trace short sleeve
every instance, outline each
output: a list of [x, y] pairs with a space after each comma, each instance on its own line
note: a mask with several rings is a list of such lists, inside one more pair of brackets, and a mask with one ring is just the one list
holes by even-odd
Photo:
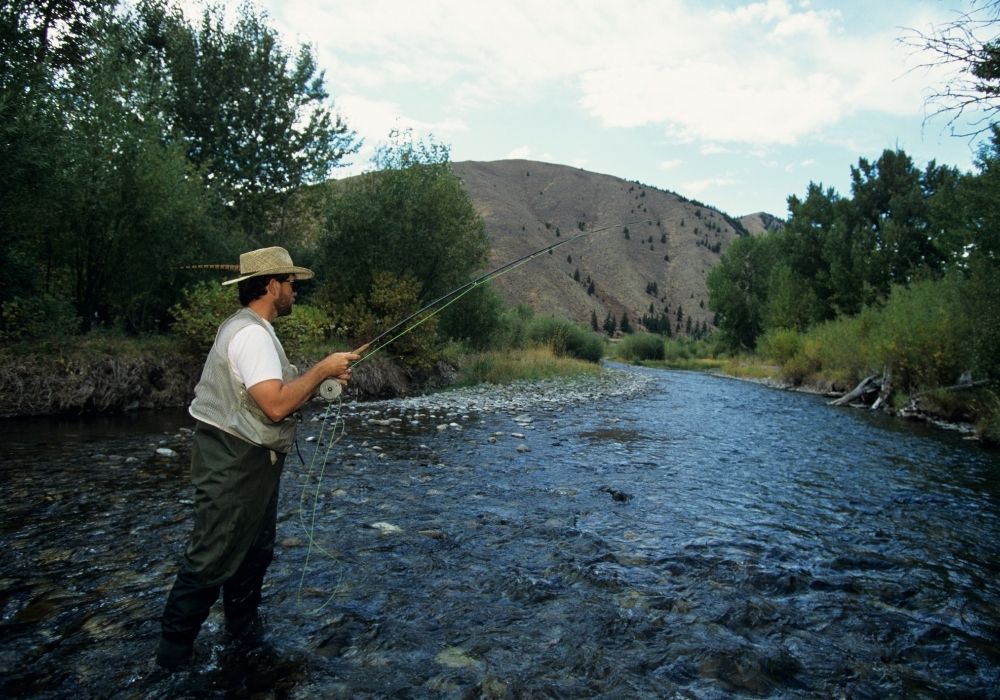
[[274, 379], [282, 379], [281, 363], [273, 339], [266, 329], [258, 325], [249, 325], [236, 333], [231, 340], [227, 349], [229, 362], [238, 380], [249, 388], [261, 382]]

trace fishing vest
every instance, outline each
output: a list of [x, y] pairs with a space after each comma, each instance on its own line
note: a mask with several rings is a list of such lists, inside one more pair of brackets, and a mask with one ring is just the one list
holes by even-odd
[[283, 382], [287, 383], [297, 376], [297, 370], [289, 361], [281, 345], [267, 322], [249, 308], [243, 308], [221, 324], [203, 369], [200, 380], [195, 388], [195, 397], [188, 410], [193, 417], [246, 441], [286, 454], [290, 451], [294, 438], [296, 419], [291, 415], [278, 422], [270, 420], [233, 373], [228, 356], [228, 345], [237, 332], [253, 324], [263, 327], [272, 338], [280, 360]]

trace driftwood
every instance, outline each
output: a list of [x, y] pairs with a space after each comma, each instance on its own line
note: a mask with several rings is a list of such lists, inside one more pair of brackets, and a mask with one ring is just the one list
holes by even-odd
[[829, 402], [829, 405], [839, 406], [848, 404], [868, 393], [881, 390], [881, 380], [879, 380], [878, 375], [871, 375], [862, 380], [853, 390], [837, 399]]
[[980, 380], [970, 381], [940, 388], [943, 390], [948, 391], [955, 391], [966, 390], [989, 385], [991, 380], [987, 379]]

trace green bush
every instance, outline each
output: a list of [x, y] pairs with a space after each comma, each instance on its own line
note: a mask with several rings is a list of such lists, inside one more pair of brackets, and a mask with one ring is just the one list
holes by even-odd
[[290, 315], [276, 319], [275, 324], [275, 330], [288, 357], [301, 357], [312, 349], [329, 339], [332, 323], [329, 315], [320, 309], [312, 306], [295, 304]]
[[170, 312], [175, 320], [171, 330], [180, 336], [190, 349], [202, 352], [208, 350], [214, 341], [220, 323], [240, 308], [237, 291], [234, 285], [224, 287], [217, 282], [202, 281], [183, 290], [181, 301], [171, 307]]
[[672, 361], [711, 358], [717, 358], [722, 354], [726, 354], [725, 350], [717, 335], [713, 335], [706, 339], [676, 338], [667, 339], [664, 343], [664, 359], [668, 362]]
[[[219, 325], [240, 308], [236, 287], [222, 286], [216, 282], [202, 281], [182, 291], [182, 300], [173, 306], [170, 311], [175, 320], [171, 330], [181, 338], [189, 349], [204, 352], [208, 350], [214, 341]], [[291, 315], [274, 320], [275, 330], [288, 356], [300, 355], [311, 347], [328, 339], [332, 325], [330, 317], [320, 309], [302, 304], [295, 304]]]
[[483, 349], [491, 346], [502, 327], [503, 300], [491, 286], [481, 285], [474, 288], [453, 304], [444, 309], [441, 314], [440, 333], [449, 339], [460, 341], [475, 349]]
[[815, 337], [807, 337], [802, 340], [801, 346], [796, 354], [788, 359], [782, 366], [782, 376], [787, 380], [797, 385], [819, 372], [823, 367], [821, 355], [822, 351], [822, 344]]
[[533, 310], [525, 305], [519, 305], [514, 308], [505, 310], [500, 314], [499, 321], [493, 335], [491, 345], [493, 349], [502, 350], [525, 348], [527, 342], [527, 327], [533, 317]]
[[73, 306], [68, 300], [47, 295], [26, 298], [16, 297], [0, 304], [0, 339], [7, 343], [14, 343], [47, 339], [60, 339], [79, 331], [81, 320], [76, 316]]
[[623, 359], [629, 362], [648, 360], [658, 361], [663, 360], [665, 355], [663, 337], [647, 333], [635, 333], [624, 338], [617, 346], [617, 354]]
[[569, 320], [552, 316], [532, 319], [526, 329], [527, 342], [537, 345], [549, 347], [556, 355], [569, 356], [597, 363], [604, 355], [604, 343], [602, 338], [592, 331], [581, 327]]
[[918, 281], [908, 287], [894, 287], [888, 301], [879, 315], [879, 322], [873, 333], [873, 360], [891, 370], [894, 385], [904, 391], [953, 383], [972, 363], [965, 317], [962, 306], [958, 280]]
[[800, 333], [786, 327], [767, 331], [758, 341], [757, 352], [763, 358], [774, 362], [783, 365], [799, 353], [802, 347], [802, 337]]
[[[817, 325], [798, 337], [798, 348], [792, 356], [782, 360], [777, 356], [772, 358], [782, 364], [782, 376], [791, 381], [798, 382], [820, 372], [828, 379], [835, 382], [854, 385], [864, 377], [876, 371], [882, 372], [877, 360], [872, 359], [872, 333], [880, 322], [880, 312], [873, 309], [866, 309], [856, 316], [844, 317]], [[783, 347], [791, 347], [795, 341], [787, 338]]]

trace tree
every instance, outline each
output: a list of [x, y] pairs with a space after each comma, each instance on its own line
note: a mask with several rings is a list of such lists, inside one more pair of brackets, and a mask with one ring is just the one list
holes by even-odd
[[45, 291], [54, 281], [56, 273], [53, 257], [56, 248], [49, 233], [59, 230], [58, 213], [62, 178], [58, 165], [65, 160], [64, 146], [71, 140], [67, 120], [73, 106], [65, 97], [64, 78], [85, 64], [97, 47], [97, 20], [115, 3], [105, 0], [78, 0], [74, 2], [21, 2], [0, 4], [0, 263], [4, 272], [0, 281], [0, 302], [22, 295]]
[[151, 0], [140, 6], [145, 28], [142, 37], [150, 62], [157, 61], [162, 67], [167, 92], [165, 109], [171, 119], [168, 134], [186, 146], [187, 152], [247, 240], [255, 244], [282, 244], [293, 248], [300, 243], [290, 222], [295, 193], [303, 185], [325, 181], [336, 167], [359, 146], [354, 135], [328, 105], [323, 72], [318, 69], [312, 49], [303, 43], [294, 53], [281, 44], [277, 31], [268, 25], [266, 15], [249, 2], [242, 5], [232, 30], [226, 30], [223, 4], [206, 8], [197, 29], [188, 26], [179, 12], [170, 10], [163, 0]]
[[[333, 193], [325, 227], [319, 242], [318, 265], [331, 272], [325, 276], [318, 295], [335, 309], [353, 300], [362, 302], [369, 297], [376, 275], [387, 273], [399, 280], [412, 279], [416, 284], [412, 311], [438, 298], [454, 288], [470, 281], [487, 261], [488, 245], [484, 223], [476, 212], [460, 180], [452, 170], [447, 147], [432, 142], [415, 141], [410, 132], [393, 132], [388, 143], [378, 148], [373, 161], [374, 171], [331, 184]], [[448, 308], [443, 314], [468, 313], [467, 303], [481, 297], [472, 295]], [[387, 317], [379, 320], [383, 329], [401, 319]], [[341, 319], [349, 328], [351, 318]]]
[[600, 328], [596, 314], [596, 310], [592, 310], [590, 324], [593, 331], [598, 332]]
[[972, 0], [972, 10], [961, 14], [953, 21], [924, 31], [910, 27], [899, 41], [917, 51], [930, 53], [934, 58], [922, 67], [937, 65], [953, 69], [944, 84], [932, 87], [927, 102], [932, 116], [949, 114], [949, 124], [956, 135], [967, 137], [976, 137], [990, 130], [1000, 110], [1000, 40], [996, 36], [995, 28], [1000, 19], [1000, 0]]
[[[49, 36], [36, 44], [35, 53], [44, 64], [5, 87], [34, 80], [27, 92], [34, 93], [2, 128], [17, 140], [3, 144], [10, 158], [0, 167], [5, 187], [0, 199], [0, 226], [5, 230], [2, 259], [13, 266], [9, 276], [16, 280], [24, 262], [42, 270], [27, 286], [2, 290], [3, 297], [41, 293], [73, 300], [77, 313], [90, 321], [118, 323], [133, 331], [161, 327], [167, 322], [166, 310], [176, 298], [177, 265], [211, 249], [206, 244], [216, 230], [209, 216], [210, 202], [181, 149], [164, 142], [164, 123], [160, 103], [162, 85], [151, 66], [136, 59], [134, 38], [140, 33], [136, 16], [127, 12], [110, 12], [91, 2], [70, 10], [64, 3], [51, 3], [43, 8], [31, 2], [21, 7], [28, 12], [45, 10], [38, 31]], [[64, 51], [63, 27], [76, 27], [76, 45]]]
[[613, 336], [618, 327], [617, 321], [614, 315], [609, 311], [603, 323], [602, 327], [605, 333], [610, 336]]
[[622, 333], [628, 334], [633, 332], [629, 318], [627, 312], [623, 312], [623, 315], [620, 322], [620, 329]]
[[[709, 291], [709, 308], [716, 313], [716, 325], [720, 330], [723, 341], [733, 350], [749, 350], [755, 347], [756, 341], [764, 327], [764, 309], [766, 301], [771, 268], [776, 257], [772, 238], [763, 236], [737, 238], [707, 276], [706, 281]], [[680, 325], [681, 311], [679, 307], [678, 312], [678, 326]]]
[[946, 179], [932, 161], [925, 174], [915, 168], [911, 159], [903, 151], [886, 149], [876, 162], [860, 159], [857, 167], [851, 167], [853, 207], [862, 240], [870, 261], [865, 280], [883, 298], [893, 283], [905, 284], [911, 280], [914, 271], [922, 268], [937, 273], [943, 268], [944, 255], [936, 245], [928, 200], [936, 181]]

